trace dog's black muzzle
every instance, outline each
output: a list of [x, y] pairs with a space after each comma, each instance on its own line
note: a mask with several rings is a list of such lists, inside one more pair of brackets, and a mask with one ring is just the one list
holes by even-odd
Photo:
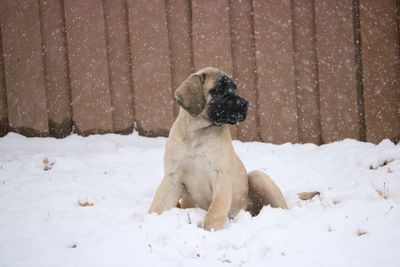
[[222, 96], [215, 95], [209, 104], [208, 109], [208, 115], [210, 119], [213, 123], [220, 124], [238, 124], [246, 119], [248, 106], [249, 105], [248, 101], [235, 94], [230, 94]]

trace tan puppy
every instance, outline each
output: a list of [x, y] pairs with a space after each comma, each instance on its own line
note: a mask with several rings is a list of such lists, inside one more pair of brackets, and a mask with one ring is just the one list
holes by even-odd
[[176, 206], [180, 198], [182, 208], [197, 207], [208, 210], [203, 227], [207, 230], [217, 230], [223, 228], [228, 218], [235, 216], [242, 208], [250, 211], [252, 215], [257, 215], [263, 206], [268, 204], [274, 207], [287, 208], [287, 204], [278, 186], [266, 175], [260, 171], [253, 171], [248, 174], [243, 164], [234, 151], [229, 128], [227, 124], [237, 124], [245, 119], [247, 111], [248, 102], [238, 95], [235, 83], [227, 74], [215, 68], [207, 67], [189, 76], [175, 91], [175, 99], [181, 107], [177, 118], [172, 127], [167, 141], [164, 159], [164, 177], [155, 195], [149, 212], [161, 213]]

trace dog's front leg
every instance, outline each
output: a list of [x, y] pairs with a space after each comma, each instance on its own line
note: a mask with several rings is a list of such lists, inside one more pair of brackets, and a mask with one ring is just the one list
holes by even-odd
[[183, 192], [183, 186], [174, 175], [165, 176], [157, 190], [155, 195], [151, 206], [148, 213], [155, 213], [159, 214], [176, 206], [177, 203], [182, 196]]
[[223, 228], [228, 218], [228, 214], [230, 209], [232, 198], [232, 193], [231, 186], [224, 185], [221, 181], [217, 183], [214, 193], [213, 191], [213, 199], [208, 210], [205, 220], [204, 225], [204, 229], [209, 231], [214, 230], [219, 230]]

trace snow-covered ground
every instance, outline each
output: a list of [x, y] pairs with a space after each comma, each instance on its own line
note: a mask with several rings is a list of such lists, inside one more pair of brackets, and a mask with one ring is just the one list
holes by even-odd
[[[163, 174], [162, 161], [165, 138], [146, 138], [137, 136], [103, 135], [84, 137], [73, 135], [61, 140], [50, 138], [28, 138], [12, 133], [0, 139], [0, 266], [210, 266], [400, 266], [400, 147], [386, 140], [377, 145], [349, 140], [321, 146], [290, 144], [279, 145], [234, 142], [235, 149], [249, 170], [260, 169], [271, 175], [282, 189], [288, 201], [289, 211], [265, 207], [257, 218], [244, 211], [228, 222], [224, 230], [213, 232], [204, 231], [202, 227], [205, 211], [198, 209], [173, 209], [159, 216], [146, 214], [153, 196]], [[316, 190], [322, 193], [308, 201], [301, 201], [296, 193]]]

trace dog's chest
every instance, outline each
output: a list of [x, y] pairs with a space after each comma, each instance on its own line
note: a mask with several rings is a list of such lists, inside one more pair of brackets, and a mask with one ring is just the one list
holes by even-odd
[[180, 160], [178, 160], [181, 166], [179, 167], [183, 168], [191, 173], [197, 173], [203, 175], [208, 175], [208, 176], [212, 175], [214, 171], [220, 167], [220, 160], [215, 152], [215, 147], [213, 147], [212, 143], [206, 142], [195, 142], [186, 145], [181, 156]]
[[186, 149], [181, 158], [176, 162], [177, 168], [182, 175], [180, 179], [183, 184], [185, 189], [196, 206], [203, 207], [203, 208], [208, 207], [212, 199], [214, 186], [220, 174], [219, 165], [219, 161], [210, 151], [205, 145], [201, 145], [199, 146], [193, 146]]
[[213, 180], [218, 177], [218, 171], [219, 167], [218, 160], [212, 155], [203, 150], [193, 150], [183, 154], [181, 160], [178, 161], [178, 165], [177, 167], [181, 169], [183, 173], [189, 174], [198, 180], [201, 180], [202, 182], [206, 182], [206, 180]]

